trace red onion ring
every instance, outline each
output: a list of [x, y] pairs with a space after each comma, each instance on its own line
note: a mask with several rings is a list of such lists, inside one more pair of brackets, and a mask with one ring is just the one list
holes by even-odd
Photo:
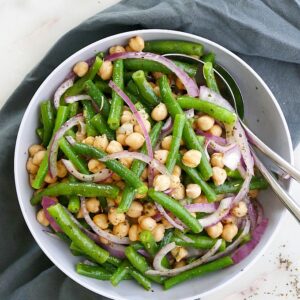
[[62, 232], [61, 228], [60, 227], [55, 221], [53, 217], [49, 214], [48, 209], [50, 207], [58, 203], [53, 199], [49, 197], [43, 195], [41, 204], [46, 218], [50, 224], [54, 231], [58, 232]]
[[54, 101], [54, 106], [57, 110], [60, 104], [60, 99], [63, 94], [72, 86], [73, 86], [75, 77], [74, 78], [74, 74], [73, 76], [62, 83], [58, 88], [54, 94], [54, 98], [53, 103]]
[[185, 205], [185, 207], [188, 211], [192, 213], [192, 212], [197, 213], [195, 212], [213, 213], [217, 210], [217, 206], [216, 203], [197, 203], [195, 204], [189, 204]]
[[179, 229], [180, 231], [184, 231], [184, 227], [179, 224], [172, 219], [167, 213], [161, 205], [157, 203], [155, 203], [156, 206], [161, 215], [175, 228]]

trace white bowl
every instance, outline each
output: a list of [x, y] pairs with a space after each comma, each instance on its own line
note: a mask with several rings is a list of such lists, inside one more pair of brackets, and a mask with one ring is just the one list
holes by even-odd
[[251, 67], [233, 53], [213, 42], [195, 35], [174, 31], [154, 29], [128, 32], [112, 36], [98, 41], [82, 49], [74, 54], [57, 67], [42, 84], [33, 97], [24, 115], [18, 134], [15, 151], [15, 180], [17, 193], [21, 209], [26, 222], [32, 234], [39, 245], [52, 262], [68, 276], [81, 285], [97, 293], [113, 299], [155, 299], [159, 300], [166, 299], [194, 299], [212, 293], [226, 284], [233, 282], [234, 278], [238, 277], [242, 270], [249, 268], [264, 251], [279, 227], [285, 210], [273, 192], [269, 190], [262, 193], [260, 197], [269, 220], [269, 226], [260, 243], [251, 254], [239, 264], [203, 277], [188, 281], [169, 290], [165, 291], [159, 286], [153, 284], [153, 291], [146, 292], [133, 281], [124, 281], [116, 289], [109, 282], [99, 281], [78, 275], [75, 271], [75, 265], [79, 258], [71, 255], [67, 246], [64, 242], [51, 238], [42, 231], [43, 227], [36, 221], [36, 208], [31, 206], [30, 201], [33, 192], [28, 183], [28, 175], [25, 167], [28, 154], [28, 147], [37, 141], [35, 131], [38, 123], [39, 113], [39, 102], [52, 97], [53, 93], [77, 61], [86, 60], [100, 51], [106, 51], [110, 46], [126, 43], [131, 36], [140, 35], [146, 40], [166, 39], [183, 40], [202, 43], [207, 51], [213, 51], [216, 55], [217, 61], [230, 71], [240, 87], [245, 101], [245, 118], [250, 128], [256, 133], [272, 148], [284, 158], [289, 161], [293, 160], [292, 146], [289, 131], [282, 112], [274, 96], [265, 83]]

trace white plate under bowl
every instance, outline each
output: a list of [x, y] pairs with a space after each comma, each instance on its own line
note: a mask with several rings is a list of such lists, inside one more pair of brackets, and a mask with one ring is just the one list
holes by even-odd
[[219, 45], [209, 40], [194, 35], [181, 32], [155, 29], [128, 32], [116, 35], [97, 41], [75, 53], [56, 68], [41, 85], [33, 97], [24, 115], [19, 130], [15, 150], [15, 180], [17, 193], [21, 209], [26, 222], [32, 234], [39, 245], [52, 262], [68, 276], [83, 286], [97, 293], [113, 299], [157, 300], [170, 299], [194, 299], [213, 292], [237, 278], [241, 272], [255, 263], [256, 259], [261, 256], [280, 224], [285, 211], [280, 202], [271, 190], [264, 191], [260, 197], [265, 209], [265, 213], [269, 219], [269, 226], [260, 243], [251, 254], [239, 264], [203, 277], [188, 281], [164, 292], [160, 286], [153, 284], [153, 291], [146, 292], [133, 281], [125, 281], [115, 288], [108, 282], [91, 279], [77, 274], [74, 267], [79, 258], [72, 256], [66, 244], [61, 241], [51, 238], [42, 231], [43, 227], [36, 221], [36, 208], [31, 206], [30, 201], [33, 192], [28, 183], [28, 175], [25, 168], [28, 155], [28, 147], [37, 142], [35, 131], [38, 124], [40, 102], [52, 97], [53, 93], [77, 61], [86, 60], [100, 51], [105, 51], [113, 45], [126, 44], [129, 38], [136, 35], [140, 35], [146, 40], [169, 39], [203, 43], [206, 51], [212, 51], [216, 54], [217, 62], [230, 71], [240, 87], [245, 101], [245, 118], [250, 128], [256, 133], [272, 148], [284, 158], [289, 161], [293, 159], [291, 139], [287, 125], [282, 112], [275, 98], [267, 86], [254, 70], [236, 55]]

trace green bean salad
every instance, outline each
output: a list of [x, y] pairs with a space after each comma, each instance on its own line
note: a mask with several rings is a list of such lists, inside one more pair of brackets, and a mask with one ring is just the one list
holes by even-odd
[[[205, 53], [203, 45], [190, 42], [165, 40], [145, 41], [139, 35], [131, 38], [126, 46], [116, 45], [88, 60], [77, 62], [67, 77], [56, 90], [52, 99], [40, 103], [40, 123], [36, 131], [39, 142], [28, 149], [27, 169], [31, 186], [35, 190], [30, 202], [37, 207], [36, 220], [43, 226], [49, 228], [45, 232], [68, 243], [71, 253], [81, 258], [75, 269], [79, 274], [100, 280], [109, 280], [114, 287], [124, 280], [134, 280], [146, 290], [150, 290], [153, 283], [161, 284], [165, 290], [190, 279], [237, 264], [255, 248], [266, 228], [269, 219], [264, 216], [262, 206], [257, 200], [258, 191], [267, 188], [267, 183], [258, 172], [245, 134], [231, 105], [223, 98], [214, 75], [215, 54]], [[163, 56], [170, 53], [179, 53], [199, 58], [204, 61], [203, 72], [206, 84], [198, 87], [195, 80], [199, 65], [171, 59]]]

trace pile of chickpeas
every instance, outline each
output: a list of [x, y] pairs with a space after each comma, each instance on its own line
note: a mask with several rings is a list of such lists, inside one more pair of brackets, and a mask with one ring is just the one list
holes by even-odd
[[[154, 204], [146, 201], [141, 201], [146, 195], [137, 194], [129, 209], [126, 213], [118, 213], [117, 208], [122, 196], [121, 194], [115, 199], [107, 198], [108, 212], [104, 212], [97, 198], [86, 198], [86, 210], [93, 215], [93, 221], [98, 227], [119, 237], [128, 237], [133, 242], [139, 240], [139, 233], [143, 230], [151, 231], [156, 242], [162, 241], [166, 229], [173, 227], [165, 218], [156, 218], [159, 214]], [[129, 108], [124, 106], [121, 118], [121, 125], [116, 131], [116, 140], [109, 141], [105, 135], [87, 137], [80, 132], [76, 133], [76, 140], [103, 150], [108, 154], [118, 153], [124, 150], [137, 151], [143, 146], [145, 139], [143, 132]], [[153, 185], [156, 191], [164, 191], [171, 190], [170, 196], [184, 204], [188, 198], [191, 203], [207, 203], [207, 199], [201, 192], [200, 185], [192, 183], [185, 185], [181, 182], [181, 168], [176, 165], [171, 176], [155, 173]], [[247, 215], [247, 204], [241, 200], [231, 211], [230, 215], [214, 225], [205, 229], [208, 235], [213, 238], [222, 237], [226, 242], [231, 242], [238, 232], [237, 220]], [[211, 116], [199, 114], [194, 117], [193, 127], [218, 137], [222, 136], [224, 130]], [[27, 162], [27, 171], [32, 182], [46, 153], [46, 149], [41, 145], [32, 145], [29, 149], [29, 158]], [[220, 185], [224, 183], [227, 177], [224, 166], [222, 153], [212, 153], [210, 160], [213, 172], [212, 179], [215, 185]], [[191, 168], [195, 168], [201, 163], [201, 152], [194, 150], [188, 150], [183, 146], [185, 142], [181, 141], [180, 153], [182, 154], [182, 163]], [[139, 36], [130, 39], [129, 43], [125, 48], [119, 45], [109, 48], [109, 54], [130, 51], [142, 51], [144, 47], [144, 40]], [[154, 153], [155, 159], [165, 165], [172, 140], [172, 134], [163, 138]], [[58, 171], [57, 177], [53, 178], [48, 174], [45, 179], [44, 187], [53, 184], [59, 180], [63, 182], [68, 174], [63, 162], [57, 161]], [[188, 251], [183, 247], [177, 247], [171, 251], [174, 259], [174, 267], [184, 266]], [[168, 119], [168, 112], [165, 104], [160, 103], [151, 111], [151, 118], [155, 121], [162, 121]], [[110, 61], [104, 61], [97, 74], [104, 80], [112, 79], [113, 65]], [[105, 164], [96, 159], [89, 159], [88, 168], [91, 173], [96, 173], [105, 168]], [[89, 68], [88, 63], [80, 61], [73, 68], [74, 73], [80, 77], [84, 76]], [[125, 188], [125, 183], [117, 174], [113, 174], [105, 183], [113, 183], [119, 186], [121, 190]], [[49, 223], [42, 209], [37, 212], [37, 219], [40, 224], [48, 227]], [[179, 79], [170, 74], [169, 79], [183, 94], [185, 88]], [[148, 119], [149, 115], [141, 109], [140, 113], [144, 121], [145, 127], [149, 133], [151, 129], [151, 124]], [[129, 169], [134, 159], [128, 157], [118, 160]], [[140, 178], [148, 185], [148, 168], [146, 168]], [[153, 81], [152, 86], [155, 93], [159, 94], [159, 88]], [[248, 195], [254, 199], [257, 195], [257, 190], [253, 190]], [[153, 78], [158, 79], [162, 74], [154, 71]], [[83, 218], [81, 209], [77, 214], [77, 218]], [[101, 242], [105, 244], [110, 242], [100, 237]], [[219, 195], [219, 201], [225, 196]]]

